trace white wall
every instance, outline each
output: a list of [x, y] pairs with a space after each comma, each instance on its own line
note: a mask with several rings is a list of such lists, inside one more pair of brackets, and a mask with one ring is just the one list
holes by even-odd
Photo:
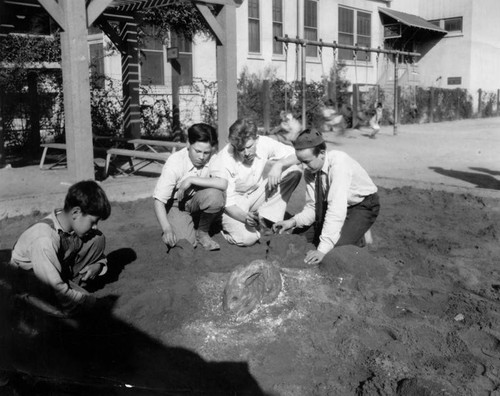
[[471, 71], [470, 84], [471, 90], [476, 91], [480, 88], [487, 91], [496, 92], [500, 87], [500, 0], [473, 0], [472, 20], [473, 28], [471, 35]]
[[[438, 43], [427, 53], [422, 57], [419, 63], [419, 67], [421, 75], [421, 85], [426, 86], [433, 86], [445, 88], [460, 88], [469, 87], [471, 80], [471, 49], [472, 13], [472, 0], [437, 0], [429, 1], [421, 0], [418, 15], [428, 20], [446, 18], [459, 17], [463, 17], [463, 31], [461, 34], [455, 33], [449, 33], [440, 39]], [[462, 77], [462, 84], [458, 85], [448, 85], [448, 77]]]
[[[295, 44], [289, 44], [288, 57], [287, 62], [285, 55], [272, 55], [273, 38], [272, 33], [272, 0], [260, 0], [261, 53], [257, 54], [248, 53], [248, 4], [246, 0], [237, 10], [238, 42], [238, 74], [247, 69], [250, 73], [265, 76], [270, 72], [274, 72], [276, 77], [290, 81], [296, 79], [301, 79], [301, 61], [296, 56], [296, 48]], [[318, 4], [318, 38], [326, 42], [338, 41], [338, 4], [372, 13], [372, 47], [382, 46], [382, 34], [378, 12], [378, 8], [386, 5], [386, 1], [356, 0], [320, 0]], [[303, 0], [284, 0], [284, 35], [294, 38], [298, 35], [303, 38]], [[324, 47], [321, 57], [307, 58], [306, 63], [306, 80], [320, 80], [322, 75], [328, 75], [333, 64], [333, 49]], [[376, 79], [376, 68], [375, 55], [373, 55], [367, 66], [364, 59], [357, 62], [357, 74], [355, 72], [353, 61], [348, 61], [345, 76], [353, 82], [360, 83], [374, 83]]]

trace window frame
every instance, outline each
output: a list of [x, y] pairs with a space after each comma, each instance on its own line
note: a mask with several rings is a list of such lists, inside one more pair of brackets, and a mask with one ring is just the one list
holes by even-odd
[[[273, 55], [283, 55], [284, 53], [283, 43], [275, 41], [273, 37], [278, 36], [277, 31], [278, 29], [280, 33], [279, 36], [283, 36], [284, 28], [284, 0], [272, 0], [272, 21], [273, 43]], [[275, 9], [277, 4], [279, 4], [279, 9], [281, 20], [275, 19]]]
[[[154, 32], [155, 26], [151, 25], [146, 26], [148, 27], [144, 27], [144, 32], [149, 31], [148, 32], [151, 36], [148, 35], [144, 40], [140, 48], [140, 50], [145, 56], [147, 60], [148, 53], [149, 54], [161, 55], [160, 70], [159, 76], [160, 76], [159, 80], [154, 79], [150, 77], [149, 79], [143, 75], [143, 66], [144, 60], [140, 59], [139, 64], [139, 79], [141, 85], [155, 85], [157, 86], [166, 85], [165, 66], [166, 57], [165, 54], [165, 46], [163, 42], [158, 38], [154, 36]], [[152, 33], [149, 33], [150, 28]]]
[[[429, 22], [444, 30], [446, 30], [447, 34], [454, 35], [458, 35], [463, 34], [463, 16], [456, 16], [458, 17], [453, 17], [441, 18], [429, 20], [427, 21]], [[460, 22], [460, 30], [450, 30], [446, 29], [446, 22], [452, 21], [453, 20], [459, 20]]]
[[[373, 14], [371, 11], [348, 7], [343, 5], [338, 5], [338, 43], [341, 44], [353, 45], [360, 44], [360, 46], [371, 47], [373, 39]], [[360, 14], [364, 14], [369, 17], [369, 35], [359, 33], [362, 26], [360, 22]], [[352, 50], [342, 49], [338, 49], [338, 59], [342, 61], [352, 61], [353, 59]], [[372, 57], [370, 52], [361, 51], [357, 53], [356, 61], [371, 63]], [[349, 12], [351, 20], [349, 21], [341, 21], [341, 10]], [[344, 42], [340, 39], [343, 35], [344, 37], [351, 36], [352, 38], [351, 42]], [[350, 28], [352, 27], [352, 31], [342, 30], [344, 26]], [[359, 37], [367, 38], [360, 42]]]
[[[248, 0], [248, 52], [252, 54], [260, 54], [261, 52], [261, 9], [260, 0]], [[257, 35], [255, 43], [253, 40], [253, 35], [252, 37], [251, 27], [254, 23], [256, 27], [255, 31]], [[251, 5], [255, 4], [258, 16], [251, 16]]]
[[[319, 0], [304, 0], [304, 38], [315, 41], [318, 41], [319, 25], [318, 11], [319, 7]], [[315, 4], [315, 8], [316, 14], [313, 18], [316, 26], [308, 25], [307, 22], [307, 4]], [[306, 46], [306, 58], [318, 58], [318, 48], [315, 46]], [[314, 37], [307, 35], [312, 32], [315, 32]]]

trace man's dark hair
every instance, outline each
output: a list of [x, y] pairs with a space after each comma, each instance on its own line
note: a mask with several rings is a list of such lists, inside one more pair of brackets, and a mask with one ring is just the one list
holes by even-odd
[[247, 142], [251, 139], [257, 139], [257, 127], [253, 121], [248, 119], [238, 119], [230, 126], [228, 139], [232, 145], [239, 149], [243, 148]]
[[85, 214], [99, 217], [100, 220], [105, 220], [110, 216], [111, 210], [111, 206], [104, 190], [94, 181], [89, 180], [77, 182], [69, 188], [69, 189], [65, 199], [64, 210], [66, 213], [79, 206], [83, 214]]
[[312, 152], [314, 156], [318, 156], [321, 152], [322, 151], [326, 151], [326, 144], [327, 143], [323, 142], [318, 145], [314, 147]]
[[192, 125], [188, 130], [188, 140], [191, 145], [197, 142], [205, 142], [209, 143], [213, 146], [216, 146], [218, 143], [218, 137], [216, 129], [210, 125], [203, 123], [198, 123]]

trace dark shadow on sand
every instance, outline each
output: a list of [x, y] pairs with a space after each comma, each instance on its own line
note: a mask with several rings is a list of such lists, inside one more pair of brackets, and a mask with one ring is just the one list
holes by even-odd
[[[207, 362], [196, 353], [184, 348], [167, 346], [113, 315], [112, 308], [96, 310], [76, 318], [56, 318], [44, 312], [13, 287], [12, 274], [3, 260], [10, 255], [10, 251], [1, 250], [0, 293], [0, 372], [0, 379], [9, 378], [8, 383], [0, 387], [0, 394], [22, 396], [26, 395], [47, 396], [86, 395], [101, 396], [131, 395], [265, 395], [250, 373], [247, 362]], [[115, 254], [131, 258], [128, 249], [121, 249]]]
[[478, 188], [500, 190], [500, 181], [493, 177], [493, 176], [482, 173], [459, 171], [450, 169], [446, 169], [439, 167], [428, 167], [437, 173], [450, 177], [468, 182], [475, 185]]
[[500, 171], [496, 171], [485, 168], [477, 167], [469, 167], [469, 169], [479, 172], [484, 173], [486, 173], [493, 176], [500, 175]]

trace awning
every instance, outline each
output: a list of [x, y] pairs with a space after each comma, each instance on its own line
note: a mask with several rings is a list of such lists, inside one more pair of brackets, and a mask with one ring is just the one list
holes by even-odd
[[378, 8], [379, 12], [391, 18], [404, 25], [420, 29], [424, 29], [438, 33], [446, 34], [447, 31], [437, 26], [418, 16], [390, 9], [384, 8]]

